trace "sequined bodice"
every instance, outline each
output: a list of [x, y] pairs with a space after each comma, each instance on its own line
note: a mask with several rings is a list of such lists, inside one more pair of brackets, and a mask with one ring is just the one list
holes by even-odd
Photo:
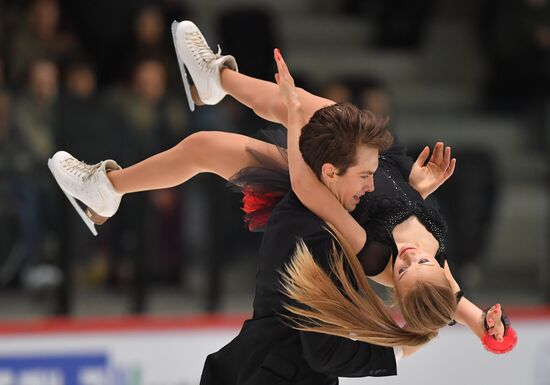
[[418, 192], [408, 184], [408, 176], [413, 162], [401, 152], [391, 152], [381, 154], [379, 161], [379, 167], [375, 175], [375, 191], [365, 195], [353, 214], [354, 216], [367, 232], [366, 254], [360, 257], [364, 261], [363, 265], [368, 275], [376, 275], [384, 269], [391, 257], [397, 255], [397, 249], [393, 235], [394, 228], [412, 216], [416, 216], [419, 220], [436, 239], [439, 243], [439, 249], [436, 258], [442, 266], [446, 257], [446, 225], [439, 212], [437, 203], [434, 198], [423, 199]]

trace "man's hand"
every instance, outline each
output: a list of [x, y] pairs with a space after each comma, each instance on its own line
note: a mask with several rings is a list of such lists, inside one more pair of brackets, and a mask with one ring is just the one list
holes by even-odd
[[456, 162], [455, 158], [451, 159], [451, 148], [446, 146], [445, 150], [443, 142], [438, 142], [434, 147], [432, 155], [427, 164], [426, 161], [430, 153], [430, 149], [427, 145], [419, 155], [411, 170], [409, 177], [409, 184], [425, 199], [451, 177], [455, 169]]

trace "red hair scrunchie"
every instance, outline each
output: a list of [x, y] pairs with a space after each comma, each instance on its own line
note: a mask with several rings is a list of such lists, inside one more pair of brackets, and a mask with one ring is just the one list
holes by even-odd
[[497, 354], [504, 354], [509, 352], [514, 349], [517, 343], [518, 339], [516, 331], [509, 325], [501, 342], [496, 339], [491, 335], [486, 332], [481, 340], [483, 345], [485, 349], [492, 353]]
[[501, 320], [504, 326], [504, 333], [503, 340], [499, 341], [493, 336], [488, 333], [489, 327], [487, 323], [486, 316], [486, 312], [483, 313], [483, 326], [486, 331], [481, 341], [485, 349], [492, 353], [497, 354], [504, 354], [509, 352], [514, 349], [517, 343], [518, 339], [516, 331], [511, 327], [511, 323], [509, 319], [502, 309]]

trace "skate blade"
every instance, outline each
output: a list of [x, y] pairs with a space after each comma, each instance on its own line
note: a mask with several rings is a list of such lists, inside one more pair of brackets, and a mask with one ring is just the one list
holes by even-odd
[[190, 85], [185, 67], [182, 60], [180, 58], [177, 51], [177, 46], [176, 42], [177, 42], [176, 36], [177, 26], [180, 24], [176, 21], [174, 21], [171, 26], [171, 30], [173, 39], [174, 47], [176, 54], [177, 59], [180, 72], [181, 73], [185, 91], [187, 98], [188, 104], [191, 111], [195, 111], [195, 105]]
[[52, 160], [50, 158], [48, 161], [48, 166], [58, 185], [66, 196], [72, 205], [86, 225], [95, 237], [98, 234], [93, 221], [88, 217], [84, 211], [77, 202], [76, 199], [69, 194], [62, 188], [57, 179], [51, 165]]

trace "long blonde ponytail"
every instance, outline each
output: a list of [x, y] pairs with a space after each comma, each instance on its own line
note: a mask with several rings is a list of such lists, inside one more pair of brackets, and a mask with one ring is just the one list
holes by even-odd
[[[288, 304], [284, 307], [292, 314], [286, 317], [294, 328], [304, 331], [323, 333], [353, 339], [384, 346], [418, 346], [426, 343], [439, 334], [437, 330], [451, 320], [457, 305], [451, 306], [445, 316], [437, 318], [436, 322], [421, 323], [429, 316], [422, 317], [421, 322], [414, 322], [402, 328], [395, 322], [387, 307], [370, 286], [360, 263], [341, 237], [333, 227], [331, 232], [342, 250], [337, 249], [334, 241], [330, 261], [330, 274], [317, 264], [304, 242], [299, 241], [293, 258], [282, 274], [283, 293], [299, 304], [295, 305]], [[406, 319], [414, 316], [415, 305], [407, 307], [403, 315]], [[428, 294], [433, 290], [428, 282], [423, 285]], [[335, 280], [328, 275], [334, 275]], [[448, 302], [448, 296], [443, 301]]]

